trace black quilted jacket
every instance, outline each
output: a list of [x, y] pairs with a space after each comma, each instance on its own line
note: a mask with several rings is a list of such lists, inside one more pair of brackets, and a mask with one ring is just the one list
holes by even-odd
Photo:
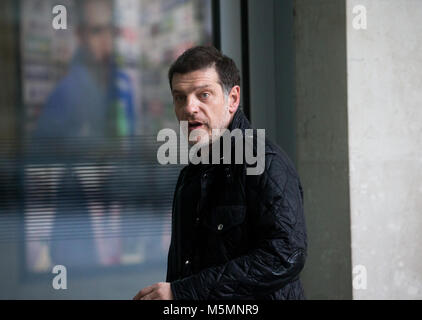
[[[196, 165], [190, 164], [181, 171], [177, 184], [173, 204], [172, 227], [172, 237], [168, 257], [167, 282], [171, 282], [171, 289], [176, 300], [258, 299], [305, 299], [299, 275], [304, 266], [306, 256], [307, 240], [303, 208], [303, 192], [297, 172], [284, 151], [266, 139], [265, 144], [265, 171], [260, 175], [246, 175], [247, 164], [233, 164]], [[240, 108], [235, 114], [229, 129], [239, 128], [243, 131], [251, 126]]]

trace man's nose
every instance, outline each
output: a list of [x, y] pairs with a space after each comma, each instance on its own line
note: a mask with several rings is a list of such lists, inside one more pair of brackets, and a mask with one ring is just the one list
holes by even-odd
[[193, 114], [198, 113], [199, 109], [198, 102], [198, 100], [193, 97], [187, 97], [186, 100], [185, 108], [184, 108], [186, 113], [189, 114]]
[[108, 56], [109, 56], [113, 53], [113, 49], [114, 41], [115, 40], [111, 34], [105, 34], [103, 40], [103, 52]]

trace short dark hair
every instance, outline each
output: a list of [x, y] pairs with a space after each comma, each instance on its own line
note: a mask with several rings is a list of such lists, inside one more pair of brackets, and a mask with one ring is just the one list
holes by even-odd
[[212, 46], [196, 46], [187, 50], [181, 55], [177, 59], [171, 66], [168, 73], [170, 87], [172, 90], [172, 80], [175, 73], [183, 74], [203, 69], [214, 66], [219, 77], [223, 89], [227, 94], [235, 86], [240, 84], [240, 73], [236, 65], [232, 59], [222, 54], [219, 50]]

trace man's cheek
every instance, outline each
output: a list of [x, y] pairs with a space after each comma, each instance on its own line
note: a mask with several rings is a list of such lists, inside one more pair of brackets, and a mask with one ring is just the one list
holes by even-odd
[[177, 110], [177, 108], [175, 108], [175, 112], [176, 118], [179, 120], [177, 121], [182, 121], [181, 115], [180, 111]]

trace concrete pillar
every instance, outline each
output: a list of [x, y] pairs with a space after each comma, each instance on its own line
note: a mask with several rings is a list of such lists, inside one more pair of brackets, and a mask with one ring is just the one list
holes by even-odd
[[296, 0], [294, 4], [294, 23], [296, 59], [295, 67], [297, 140], [297, 167], [304, 187], [305, 209], [309, 243], [308, 258], [302, 275], [307, 299], [352, 299], [352, 276], [350, 226], [347, 113], [347, 71], [346, 48], [346, 21], [345, 1], [337, 0]]
[[[352, 265], [363, 265], [367, 271], [367, 289], [354, 289], [353, 294], [354, 299], [422, 299], [422, 130], [422, 41], [422, 1], [414, 0], [347, 0], [347, 44], [349, 147], [352, 249]], [[357, 5], [363, 5], [366, 10], [367, 29], [355, 29], [353, 23], [360, 25], [358, 15], [362, 14]]]
[[304, 283], [308, 298], [349, 299], [422, 299], [422, 256], [419, 251], [422, 246], [422, 115], [422, 68], [420, 36], [422, 32], [422, 2], [414, 0], [295, 0], [296, 95], [297, 147], [298, 168], [305, 190], [305, 206], [309, 237], [309, 257], [303, 275]]

